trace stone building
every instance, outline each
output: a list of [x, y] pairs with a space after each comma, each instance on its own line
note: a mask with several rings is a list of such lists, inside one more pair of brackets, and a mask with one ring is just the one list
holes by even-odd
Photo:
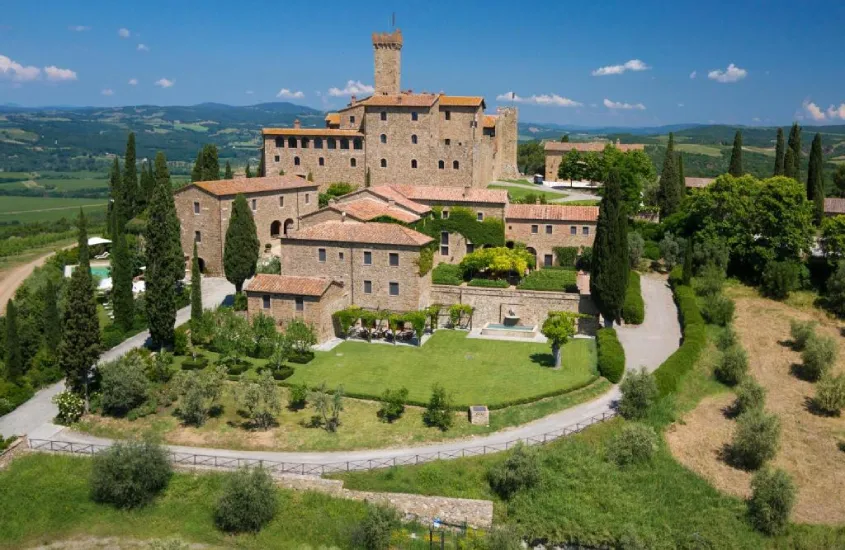
[[829, 217], [845, 215], [845, 198], [826, 198], [824, 201], [824, 215]]
[[326, 116], [324, 128], [302, 128], [298, 121], [290, 128], [264, 128], [263, 146], [266, 173], [309, 174], [324, 188], [332, 182], [379, 185], [398, 183], [419, 186], [485, 187], [490, 180], [516, 176], [517, 128], [517, 112], [515, 108], [500, 108], [495, 115], [485, 113], [485, 100], [478, 96], [454, 96], [438, 93], [404, 91], [400, 89], [402, 36], [401, 31], [373, 34], [375, 91], [371, 97], [359, 99], [354, 96], [345, 108]]
[[430, 271], [420, 276], [420, 255], [422, 248], [433, 241], [431, 237], [395, 223], [360, 223], [342, 217], [341, 221], [327, 221], [302, 228], [283, 237], [281, 251], [282, 274], [307, 277], [316, 275], [341, 282], [348, 295], [347, 305], [353, 304], [372, 309], [384, 309], [400, 312], [417, 310], [428, 305], [431, 276]]
[[547, 181], [558, 181], [558, 170], [564, 156], [571, 150], [576, 150], [583, 153], [590, 152], [602, 152], [607, 145], [611, 144], [621, 151], [626, 152], [634, 150], [644, 150], [646, 144], [622, 144], [617, 139], [616, 143], [606, 142], [553, 142], [549, 141], [544, 144], [545, 158], [545, 170], [544, 179]]
[[283, 275], [257, 274], [244, 289], [247, 296], [248, 315], [253, 316], [261, 313], [275, 318], [280, 328], [284, 328], [291, 320], [300, 320], [314, 327], [320, 342], [330, 339], [334, 336], [332, 314], [348, 305], [348, 294], [341, 283], [328, 278], [312, 277], [298, 277]]
[[298, 229], [300, 217], [318, 209], [318, 189], [316, 184], [294, 176], [273, 176], [257, 178], [196, 182], [177, 190], [174, 194], [175, 205], [181, 228], [181, 244], [187, 262], [192, 257], [194, 243], [196, 241], [201, 271], [217, 276], [223, 274], [223, 255], [226, 232], [233, 202], [236, 195], [243, 194], [253, 214], [259, 239], [262, 246], [276, 242], [277, 238]]
[[594, 240], [599, 208], [592, 206], [509, 204], [505, 210], [506, 238], [511, 241], [524, 243], [536, 259], [536, 264], [539, 268], [557, 265], [557, 258], [554, 251], [554, 247], [579, 247], [592, 246]]

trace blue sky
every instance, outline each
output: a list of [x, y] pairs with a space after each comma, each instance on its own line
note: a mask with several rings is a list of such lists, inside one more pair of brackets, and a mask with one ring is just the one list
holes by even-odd
[[370, 32], [388, 30], [392, 11], [404, 35], [402, 88], [485, 96], [489, 110], [511, 101], [496, 98], [515, 92], [521, 120], [586, 125], [646, 126], [675, 123], [786, 124], [797, 118], [805, 124], [845, 124], [845, 65], [841, 56], [845, 2], [580, 2], [431, 2], [239, 1], [51, 2], [5, 1], [0, 22], [0, 104], [43, 105], [187, 105], [210, 101], [241, 105], [284, 100], [324, 109], [345, 106], [348, 90], [349, 80], [364, 90], [374, 82]]

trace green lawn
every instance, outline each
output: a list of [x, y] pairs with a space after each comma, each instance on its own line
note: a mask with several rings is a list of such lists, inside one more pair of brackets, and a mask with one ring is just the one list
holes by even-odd
[[37, 197], [3, 196], [0, 200], [0, 222], [20, 221], [21, 223], [57, 220], [63, 218], [75, 218], [78, 214], [80, 206], [84, 208], [86, 212], [97, 211], [104, 211], [107, 201], [106, 199], [90, 198], [53, 198]]
[[534, 188], [513, 187], [509, 186], [491, 185], [487, 189], [505, 190], [507, 191], [511, 200], [517, 200], [525, 198], [528, 194], [545, 197], [547, 201], [564, 198], [568, 195], [565, 193], [557, 193], [545, 191], [542, 190], [542, 186], [535, 185]]
[[317, 385], [324, 381], [331, 387], [342, 384], [348, 393], [378, 397], [384, 390], [405, 387], [409, 390], [409, 401], [428, 402], [434, 382], [440, 382], [453, 396], [455, 405], [483, 404], [493, 406], [510, 401], [529, 398], [585, 385], [596, 376], [594, 340], [588, 339], [572, 339], [563, 349], [563, 368], [557, 371], [549, 367], [552, 362], [550, 347], [542, 344], [469, 339], [464, 332], [443, 330], [436, 332], [422, 348], [346, 341], [330, 352], [318, 352], [316, 358], [307, 365], [297, 367], [289, 382]]

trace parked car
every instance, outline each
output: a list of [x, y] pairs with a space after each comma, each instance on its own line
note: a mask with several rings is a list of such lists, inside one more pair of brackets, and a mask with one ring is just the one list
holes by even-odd
[[544, 181], [544, 176], [540, 174], [536, 174], [533, 176], [533, 180], [534, 184], [538, 184], [542, 185]]

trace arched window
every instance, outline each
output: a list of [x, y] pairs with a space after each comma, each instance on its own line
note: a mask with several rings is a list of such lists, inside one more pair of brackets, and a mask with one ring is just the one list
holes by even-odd
[[337, 147], [335, 138], [330, 137], [327, 141], [327, 148], [330, 149], [336, 149], [336, 147]]
[[382, 144], [386, 144], [387, 142], [387, 138], [386, 134], [381, 134], [380, 137], [380, 141]]
[[380, 161], [380, 165], [382, 168], [386, 168], [387, 166], [387, 160], [383, 158]]
[[350, 161], [350, 166], [354, 168], [357, 164], [357, 162], [355, 158], [351, 158]]
[[284, 146], [284, 138], [282, 137], [276, 137], [275, 140], [275, 144], [277, 148], [283, 148]]
[[417, 161], [416, 159], [412, 159], [411, 162], [411, 168], [416, 169], [417, 167]]
[[417, 144], [418, 142], [417, 134], [416, 136], [415, 134], [411, 136], [411, 140], [412, 144]]
[[319, 137], [318, 137], [314, 139], [314, 148], [317, 149], [322, 149], [323, 147], [323, 139]]
[[288, 139], [288, 148], [296, 148], [297, 146], [296, 138], [292, 137], [291, 137], [289, 138]]
[[294, 164], [295, 166], [299, 166], [300, 164], [300, 159], [297, 155], [295, 158], [294, 156]]
[[282, 230], [282, 222], [278, 220], [271, 222], [270, 232], [271, 236], [272, 237], [278, 237], [280, 234]]
[[319, 166], [323, 166], [325, 165], [325, 161], [324, 157], [319, 157], [318, 162]]
[[311, 141], [307, 138], [302, 138], [301, 141], [301, 148], [303, 148], [304, 149], [309, 147], [309, 141]]
[[340, 141], [340, 148], [343, 149], [349, 149], [349, 140], [346, 138], [342, 138]]
[[438, 161], [438, 168], [442, 170], [443, 169], [445, 168], [445, 163], [443, 160], [439, 160], [441, 161]]
[[453, 169], [457, 170], [458, 168], [459, 170], [459, 161], [455, 160], [454, 162], [453, 160]]
[[362, 148], [362, 142], [361, 138], [354, 138], [353, 142], [353, 146], [355, 150], [361, 150]]

